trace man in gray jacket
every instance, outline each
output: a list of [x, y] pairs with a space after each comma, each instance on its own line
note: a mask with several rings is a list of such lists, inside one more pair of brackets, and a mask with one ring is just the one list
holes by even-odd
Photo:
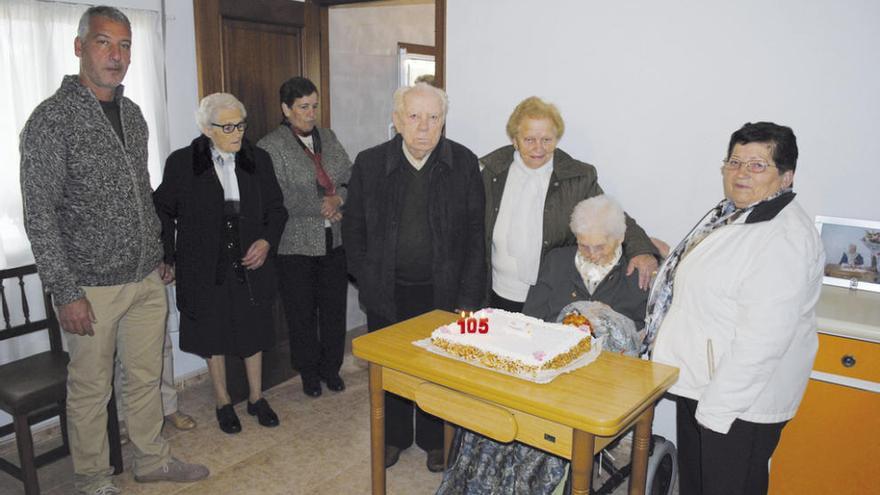
[[151, 198], [147, 164], [148, 129], [138, 106], [123, 96], [122, 82], [130, 62], [131, 30], [128, 18], [114, 7], [92, 7], [82, 14], [75, 43], [75, 53], [80, 59], [80, 74], [65, 76], [58, 91], [35, 109], [20, 135], [21, 179], [26, 227], [42, 281], [53, 297], [69, 350], [67, 410], [71, 454], [78, 493], [107, 495], [121, 493], [110, 478], [106, 407], [111, 391], [115, 353], [127, 370], [123, 392], [131, 440], [136, 449], [134, 472], [135, 481], [196, 481], [209, 475], [206, 466], [183, 463], [171, 457], [169, 446], [161, 434], [163, 416], [159, 390], [167, 308], [164, 284], [174, 277], [169, 268], [161, 264], [160, 226]]

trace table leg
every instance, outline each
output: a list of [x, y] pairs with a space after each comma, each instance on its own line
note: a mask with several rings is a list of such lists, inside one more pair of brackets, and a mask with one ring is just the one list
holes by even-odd
[[575, 429], [573, 433], [572, 451], [571, 464], [572, 468], [571, 495], [589, 495], [592, 476], [593, 461], [595, 444], [594, 443], [594, 435], [587, 432]]
[[369, 363], [369, 383], [371, 415], [370, 419], [371, 437], [371, 467], [372, 495], [384, 495], [386, 482], [385, 457], [384, 393], [382, 381], [382, 367], [373, 363]]
[[632, 458], [632, 470], [629, 482], [629, 495], [645, 495], [647, 476], [647, 469], [651, 437], [652, 426], [654, 411], [654, 405], [651, 405], [641, 416], [636, 422], [633, 438], [631, 460]]
[[455, 432], [455, 426], [448, 422], [444, 421], [444, 434], [443, 441], [444, 455], [444, 459], [446, 463], [446, 467], [448, 468], [450, 462], [449, 455], [451, 448], [452, 443]]

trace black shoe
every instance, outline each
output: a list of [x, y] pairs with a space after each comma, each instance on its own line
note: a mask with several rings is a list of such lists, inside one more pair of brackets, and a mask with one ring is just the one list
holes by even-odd
[[227, 404], [215, 410], [220, 429], [227, 434], [234, 434], [240, 432], [242, 428], [238, 417], [231, 404]]
[[259, 424], [265, 427], [275, 427], [279, 425], [279, 420], [277, 415], [271, 408], [265, 398], [261, 398], [257, 402], [252, 404], [248, 400], [247, 409], [248, 415], [257, 416]]
[[392, 466], [398, 462], [401, 453], [401, 449], [397, 447], [389, 445], [385, 445], [385, 467], [388, 468]]
[[445, 462], [443, 453], [443, 449], [435, 449], [427, 452], [427, 459], [426, 464], [428, 471], [436, 473], [441, 472], [445, 470]]
[[340, 392], [345, 390], [345, 384], [342, 378], [337, 374], [326, 378], [322, 378], [326, 384], [328, 389], [335, 392]]
[[302, 384], [303, 390], [306, 395], [314, 398], [318, 397], [322, 395], [322, 390], [321, 386], [320, 381], [317, 377], [309, 376], [302, 376]]

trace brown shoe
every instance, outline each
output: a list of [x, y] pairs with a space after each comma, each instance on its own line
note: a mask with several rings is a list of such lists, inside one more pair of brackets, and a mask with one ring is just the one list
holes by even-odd
[[169, 415], [165, 416], [165, 421], [169, 423], [179, 430], [185, 431], [194, 429], [197, 425], [197, 424], [193, 417], [179, 411], [177, 411]]

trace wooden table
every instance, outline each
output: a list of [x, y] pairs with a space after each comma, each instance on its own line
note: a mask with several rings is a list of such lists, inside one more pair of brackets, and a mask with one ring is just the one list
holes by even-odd
[[827, 264], [825, 267], [825, 275], [828, 276], [850, 280], [855, 279], [862, 282], [874, 283], [878, 273], [871, 271], [865, 267], [858, 267], [862, 269], [847, 269], [838, 264]]
[[372, 491], [373, 495], [385, 493], [384, 442], [384, 390], [415, 401], [422, 409], [445, 420], [444, 438], [447, 455], [454, 424], [503, 442], [518, 441], [571, 460], [572, 464], [572, 494], [588, 495], [594, 454], [635, 424], [629, 494], [644, 494], [649, 446], [654, 405], [678, 377], [677, 368], [605, 352], [592, 364], [542, 385], [483, 369], [429, 352], [413, 345], [413, 341], [427, 338], [433, 330], [458, 319], [454, 313], [436, 310], [353, 340], [353, 354], [370, 362]]

